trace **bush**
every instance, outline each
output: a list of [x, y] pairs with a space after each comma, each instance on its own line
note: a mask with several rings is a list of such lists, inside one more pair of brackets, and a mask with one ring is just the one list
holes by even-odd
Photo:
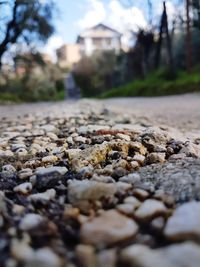
[[114, 86], [120, 85], [120, 67], [121, 63], [120, 60], [120, 56], [116, 56], [113, 51], [105, 51], [103, 52], [97, 52], [91, 57], [85, 57], [77, 64], [73, 74], [77, 85], [81, 88], [82, 94], [86, 97], [95, 96]]
[[200, 92], [200, 72], [199, 70], [189, 74], [182, 72], [178, 73], [177, 77], [172, 80], [169, 80], [164, 71], [160, 71], [156, 72], [150, 75], [144, 80], [137, 80], [120, 87], [110, 90], [100, 95], [100, 98], [115, 97], [119, 97], [142, 96], [158, 96], [178, 94], [194, 92]]

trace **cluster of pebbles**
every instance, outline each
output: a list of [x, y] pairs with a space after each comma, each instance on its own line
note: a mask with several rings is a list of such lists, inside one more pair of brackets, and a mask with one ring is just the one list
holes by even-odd
[[3, 118], [0, 125], [0, 267], [7, 267], [73, 267], [77, 266], [82, 267], [153, 267], [157, 266], [168, 267], [200, 267], [200, 185], [200, 139], [196, 138], [190, 139], [176, 130], [165, 127], [156, 127], [149, 124], [138, 122], [133, 118], [110, 112], [106, 110], [98, 111], [92, 110], [85, 110], [76, 115], [67, 116], [67, 112], [33, 115], [27, 115], [13, 119]]

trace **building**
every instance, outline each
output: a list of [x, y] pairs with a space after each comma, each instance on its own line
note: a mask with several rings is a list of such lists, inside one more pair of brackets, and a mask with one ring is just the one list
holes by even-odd
[[60, 48], [56, 50], [57, 57], [57, 61], [58, 63], [61, 68], [69, 68], [73, 67], [73, 65], [77, 63], [81, 58], [80, 50], [80, 46], [77, 44], [66, 44], [60, 47]]
[[113, 50], [117, 53], [119, 53], [121, 49], [121, 34], [115, 30], [103, 24], [99, 24], [97, 25], [84, 31], [78, 36], [77, 40], [77, 44], [81, 45], [80, 46], [80, 49], [81, 55], [85, 55], [90, 56], [96, 51]]

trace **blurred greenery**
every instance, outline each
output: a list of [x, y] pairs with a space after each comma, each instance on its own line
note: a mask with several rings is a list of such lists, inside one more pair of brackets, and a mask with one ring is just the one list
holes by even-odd
[[125, 85], [115, 88], [103, 93], [99, 96], [100, 98], [115, 97], [120, 97], [143, 96], [158, 96], [178, 94], [184, 93], [195, 92], [200, 92], [200, 68], [197, 66], [193, 73], [189, 74], [185, 72], [179, 72], [176, 77], [172, 80], [168, 80], [168, 74], [166, 71], [162, 70], [149, 74], [145, 80], [136, 80]]
[[32, 75], [27, 78], [26, 76], [21, 78], [12, 78], [7, 80], [6, 84], [2, 85], [0, 85], [1, 90], [0, 91], [0, 101], [3, 102], [31, 102], [42, 101], [63, 100], [64, 98], [64, 84], [62, 79], [61, 78], [54, 81], [50, 80], [48, 77], [40, 76], [35, 75], [37, 76]]

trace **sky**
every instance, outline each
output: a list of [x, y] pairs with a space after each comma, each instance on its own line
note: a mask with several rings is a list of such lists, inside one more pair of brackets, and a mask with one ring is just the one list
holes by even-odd
[[[84, 0], [57, 0], [56, 3], [58, 7], [58, 14], [56, 17], [55, 22], [56, 32], [49, 40], [47, 44], [42, 50], [54, 56], [55, 56], [54, 51], [64, 43], [75, 43], [78, 34], [86, 28], [88, 28], [102, 22], [124, 34], [122, 41], [125, 44], [129, 42], [130, 34], [129, 29], [136, 32], [138, 28], [146, 28], [148, 21], [147, 0]], [[162, 0], [153, 0], [153, 10], [155, 19], [159, 21], [162, 10]], [[173, 17], [176, 13], [176, 8], [172, 0], [168, 0], [167, 2], [168, 16]], [[132, 2], [132, 6], [125, 4]], [[121, 4], [122, 1], [125, 5]]]

